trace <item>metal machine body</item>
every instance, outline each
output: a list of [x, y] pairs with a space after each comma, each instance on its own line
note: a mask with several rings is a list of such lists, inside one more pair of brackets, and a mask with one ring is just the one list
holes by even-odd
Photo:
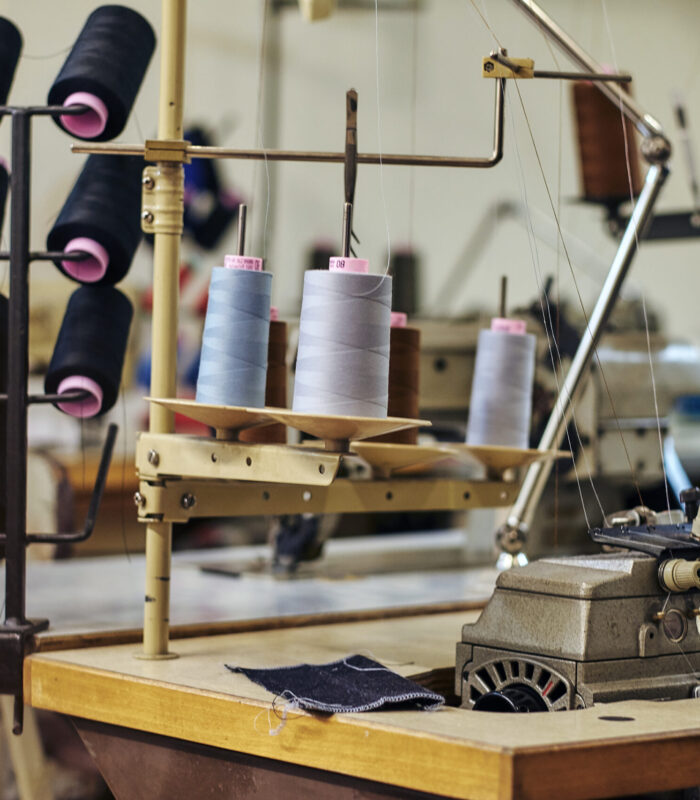
[[664, 700], [700, 697], [700, 588], [673, 594], [660, 588], [658, 559], [643, 553], [616, 553], [545, 559], [501, 573], [493, 596], [476, 623], [463, 625], [462, 640], [457, 646], [456, 691], [466, 709], [513, 711], [558, 711], [588, 707], [596, 703], [633, 699]]

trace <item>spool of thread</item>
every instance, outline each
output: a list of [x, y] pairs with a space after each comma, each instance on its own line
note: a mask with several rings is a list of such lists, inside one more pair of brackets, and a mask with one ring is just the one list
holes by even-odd
[[[419, 417], [420, 332], [418, 328], [407, 326], [406, 314], [392, 311], [391, 318], [388, 405], [388, 416], [415, 418]], [[414, 428], [372, 438], [372, 441], [401, 444], [418, 444], [418, 430]]]
[[262, 271], [262, 259], [226, 255], [223, 267], [214, 267], [211, 279], [196, 392], [196, 401], [208, 404], [235, 406], [265, 407], [267, 358], [270, 328], [270, 313], [271, 273]]
[[[640, 193], [642, 184], [639, 165], [639, 157], [634, 125], [625, 117], [623, 122], [620, 106], [605, 97], [591, 82], [575, 82], [572, 89], [577, 133], [580, 171], [584, 197], [587, 201], [599, 203], [615, 209], [621, 202], [630, 201], [630, 176], [634, 197]], [[630, 174], [627, 170], [627, 158], [629, 154]]]
[[101, 287], [85, 286], [76, 290], [69, 300], [45, 380], [46, 393], [62, 393], [81, 389], [89, 391], [88, 399], [78, 402], [57, 403], [56, 406], [68, 414], [78, 417], [90, 417], [103, 414], [113, 407], [117, 399], [133, 310], [131, 302], [116, 288], [107, 286]]
[[[7, 393], [7, 366], [8, 344], [8, 299], [0, 293], [0, 393]], [[6, 431], [7, 427], [6, 412], [6, 403], [0, 401], [0, 487], [6, 487]], [[5, 530], [5, 505], [6, 501], [4, 488], [0, 493], [0, 530]], [[0, 547], [0, 553], [4, 552]]]
[[[287, 408], [287, 371], [286, 362], [287, 340], [287, 323], [279, 320], [277, 308], [272, 307], [270, 311], [270, 324], [265, 399], [265, 405], [278, 408]], [[242, 431], [239, 437], [241, 441], [263, 443], [287, 443], [286, 425], [275, 424], [249, 429]]]
[[1, 233], [4, 222], [5, 211], [10, 179], [7, 165], [4, 159], [0, 158], [0, 233]]
[[106, 141], [118, 136], [124, 128], [140, 87], [155, 46], [155, 35], [148, 21], [132, 9], [117, 5], [104, 5], [91, 13], [49, 92], [48, 101], [49, 105], [87, 105], [91, 111], [76, 116], [66, 115], [53, 118], [59, 126], [77, 138], [96, 141]]
[[8, 97], [23, 44], [22, 37], [19, 31], [13, 23], [6, 18], [0, 17], [0, 105], [5, 105]]
[[305, 272], [293, 406], [297, 412], [337, 415], [385, 417], [387, 413], [390, 333], [391, 277], [367, 274], [368, 264], [363, 259], [333, 258], [328, 271], [310, 270]]
[[140, 221], [141, 207], [141, 176], [144, 162], [140, 157], [94, 154], [89, 157], [47, 238], [48, 250], [65, 252], [78, 251], [90, 252], [91, 258], [81, 261], [55, 260], [56, 267], [69, 277], [79, 282], [101, 285], [112, 285], [120, 281], [127, 273], [142, 236]]
[[472, 386], [466, 442], [471, 445], [501, 446], [524, 449], [528, 447], [531, 415], [535, 360], [535, 335], [525, 333], [525, 323], [517, 320], [497, 318], [492, 321], [492, 328], [479, 331], [475, 368]]
[[415, 252], [410, 248], [403, 248], [392, 252], [390, 270], [393, 280], [393, 300], [392, 307], [398, 311], [403, 312], [410, 316], [416, 314], [418, 297], [419, 259]]

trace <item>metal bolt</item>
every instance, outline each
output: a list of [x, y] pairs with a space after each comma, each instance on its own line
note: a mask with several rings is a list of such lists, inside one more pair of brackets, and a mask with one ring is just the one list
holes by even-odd
[[155, 183], [152, 177], [147, 175], [142, 178], [142, 184], [145, 189], [150, 190], [154, 188]]
[[145, 506], [146, 502], [146, 498], [138, 490], [134, 494], [133, 499], [134, 503], [137, 507], [141, 507]]
[[494, 69], [494, 63], [491, 61], [486, 61], [484, 64], [484, 70], [489, 73], [493, 71]]
[[652, 615], [652, 619], [656, 621], [662, 621], [664, 620], [666, 616], [666, 612], [662, 611], [658, 611]]
[[182, 495], [180, 502], [182, 508], [186, 509], [190, 509], [195, 505], [196, 501], [195, 496], [190, 493], [186, 493]]
[[152, 212], [150, 211], [144, 211], [141, 216], [143, 222], [150, 224], [154, 221], [154, 216]]
[[147, 457], [148, 463], [155, 467], [159, 466], [160, 457], [159, 459], [159, 454], [156, 450], [152, 449], [148, 451]]

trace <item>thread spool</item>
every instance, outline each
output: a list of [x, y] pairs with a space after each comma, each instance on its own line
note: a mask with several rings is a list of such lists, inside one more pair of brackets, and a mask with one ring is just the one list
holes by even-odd
[[19, 31], [13, 23], [6, 18], [0, 17], [0, 105], [5, 105], [8, 97], [23, 44], [22, 37]]
[[85, 261], [54, 260], [55, 265], [70, 278], [79, 282], [100, 285], [117, 283], [126, 275], [142, 236], [140, 223], [141, 203], [141, 177], [144, 161], [137, 156], [90, 155], [47, 238], [47, 249], [54, 251], [88, 251], [92, 256]]
[[[5, 394], [7, 390], [7, 366], [8, 344], [8, 317], [9, 313], [8, 300], [4, 295], [0, 293], [0, 393]], [[0, 487], [6, 487], [6, 430], [7, 426], [6, 413], [6, 403], [0, 401]], [[0, 529], [5, 531], [5, 490], [0, 492]], [[4, 553], [0, 547], [0, 554]]]
[[417, 254], [409, 247], [393, 251], [391, 257], [390, 272], [393, 279], [393, 298], [392, 307], [399, 312], [403, 312], [410, 316], [415, 314], [417, 309], [418, 296], [419, 260]]
[[[407, 326], [406, 314], [392, 311], [391, 319], [388, 402], [388, 416], [419, 418], [419, 393], [420, 329]], [[373, 438], [372, 441], [415, 445], [418, 440], [418, 430], [414, 428]]]
[[535, 360], [535, 335], [525, 333], [525, 322], [499, 317], [492, 321], [491, 329], [480, 330], [478, 341], [475, 368], [472, 386], [466, 442], [470, 445], [500, 446], [524, 449], [528, 447], [531, 415]]
[[84, 114], [53, 117], [59, 126], [77, 138], [95, 141], [106, 141], [118, 136], [124, 128], [140, 87], [155, 46], [155, 35], [148, 21], [132, 9], [117, 5], [104, 5], [91, 13], [49, 92], [48, 101], [49, 105], [86, 105], [90, 110]]
[[[286, 362], [287, 340], [287, 323], [278, 319], [278, 312], [276, 308], [270, 308], [270, 325], [268, 349], [265, 401], [266, 407], [287, 408], [287, 369]], [[244, 430], [239, 435], [240, 441], [263, 443], [287, 443], [286, 425], [275, 424]]]
[[262, 271], [262, 259], [227, 255], [223, 267], [214, 267], [212, 271], [196, 392], [197, 402], [217, 405], [263, 407], [265, 403], [267, 358], [270, 328], [270, 313], [271, 273]]
[[[611, 101], [590, 82], [575, 82], [572, 88], [577, 134], [580, 172], [585, 200], [616, 208], [619, 204], [630, 200], [630, 177], [634, 197], [640, 193], [642, 184], [639, 165], [639, 157], [634, 125], [625, 117], [623, 121], [619, 105]], [[629, 154], [630, 175], [627, 170], [627, 158]]]
[[387, 413], [390, 334], [391, 277], [368, 274], [368, 261], [350, 258], [332, 258], [329, 271], [309, 270], [305, 272], [293, 406], [297, 412], [356, 416], [385, 417]]
[[82, 389], [89, 391], [89, 399], [78, 402], [55, 403], [57, 407], [73, 417], [90, 417], [106, 413], [115, 403], [118, 395], [133, 309], [127, 297], [114, 287], [83, 286], [77, 289], [69, 300], [45, 380], [46, 393], [62, 393]]

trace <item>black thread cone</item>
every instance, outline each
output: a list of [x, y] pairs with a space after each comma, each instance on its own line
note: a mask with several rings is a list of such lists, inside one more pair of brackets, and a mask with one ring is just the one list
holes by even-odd
[[[142, 235], [140, 224], [141, 198], [141, 179], [144, 162], [140, 157], [93, 154], [88, 159], [80, 175], [47, 239], [47, 246], [50, 251], [63, 251], [68, 243], [76, 237], [86, 237], [94, 239], [108, 251], [110, 261], [106, 274], [93, 285], [111, 285], [117, 283], [126, 275]], [[63, 272], [67, 274], [59, 259], [54, 264]]]
[[133, 311], [131, 301], [116, 288], [110, 287], [83, 286], [75, 291], [69, 300], [50, 364], [45, 379], [45, 392], [56, 393], [59, 385], [65, 378], [77, 375], [88, 377], [100, 385], [103, 392], [103, 401], [99, 414], [103, 414], [113, 407], [118, 396], [125, 353]]
[[[98, 7], [89, 17], [48, 94], [49, 105], [62, 105], [67, 97], [76, 92], [86, 92], [94, 94], [104, 102], [108, 110], [108, 118], [104, 131], [96, 137], [83, 137], [96, 141], [109, 140], [120, 134], [124, 127], [139, 90], [155, 46], [155, 35], [148, 21], [132, 9], [117, 4]], [[58, 117], [53, 120], [62, 128], [66, 129]]]
[[5, 105], [7, 100], [23, 44], [21, 34], [12, 22], [0, 16], [0, 105]]

